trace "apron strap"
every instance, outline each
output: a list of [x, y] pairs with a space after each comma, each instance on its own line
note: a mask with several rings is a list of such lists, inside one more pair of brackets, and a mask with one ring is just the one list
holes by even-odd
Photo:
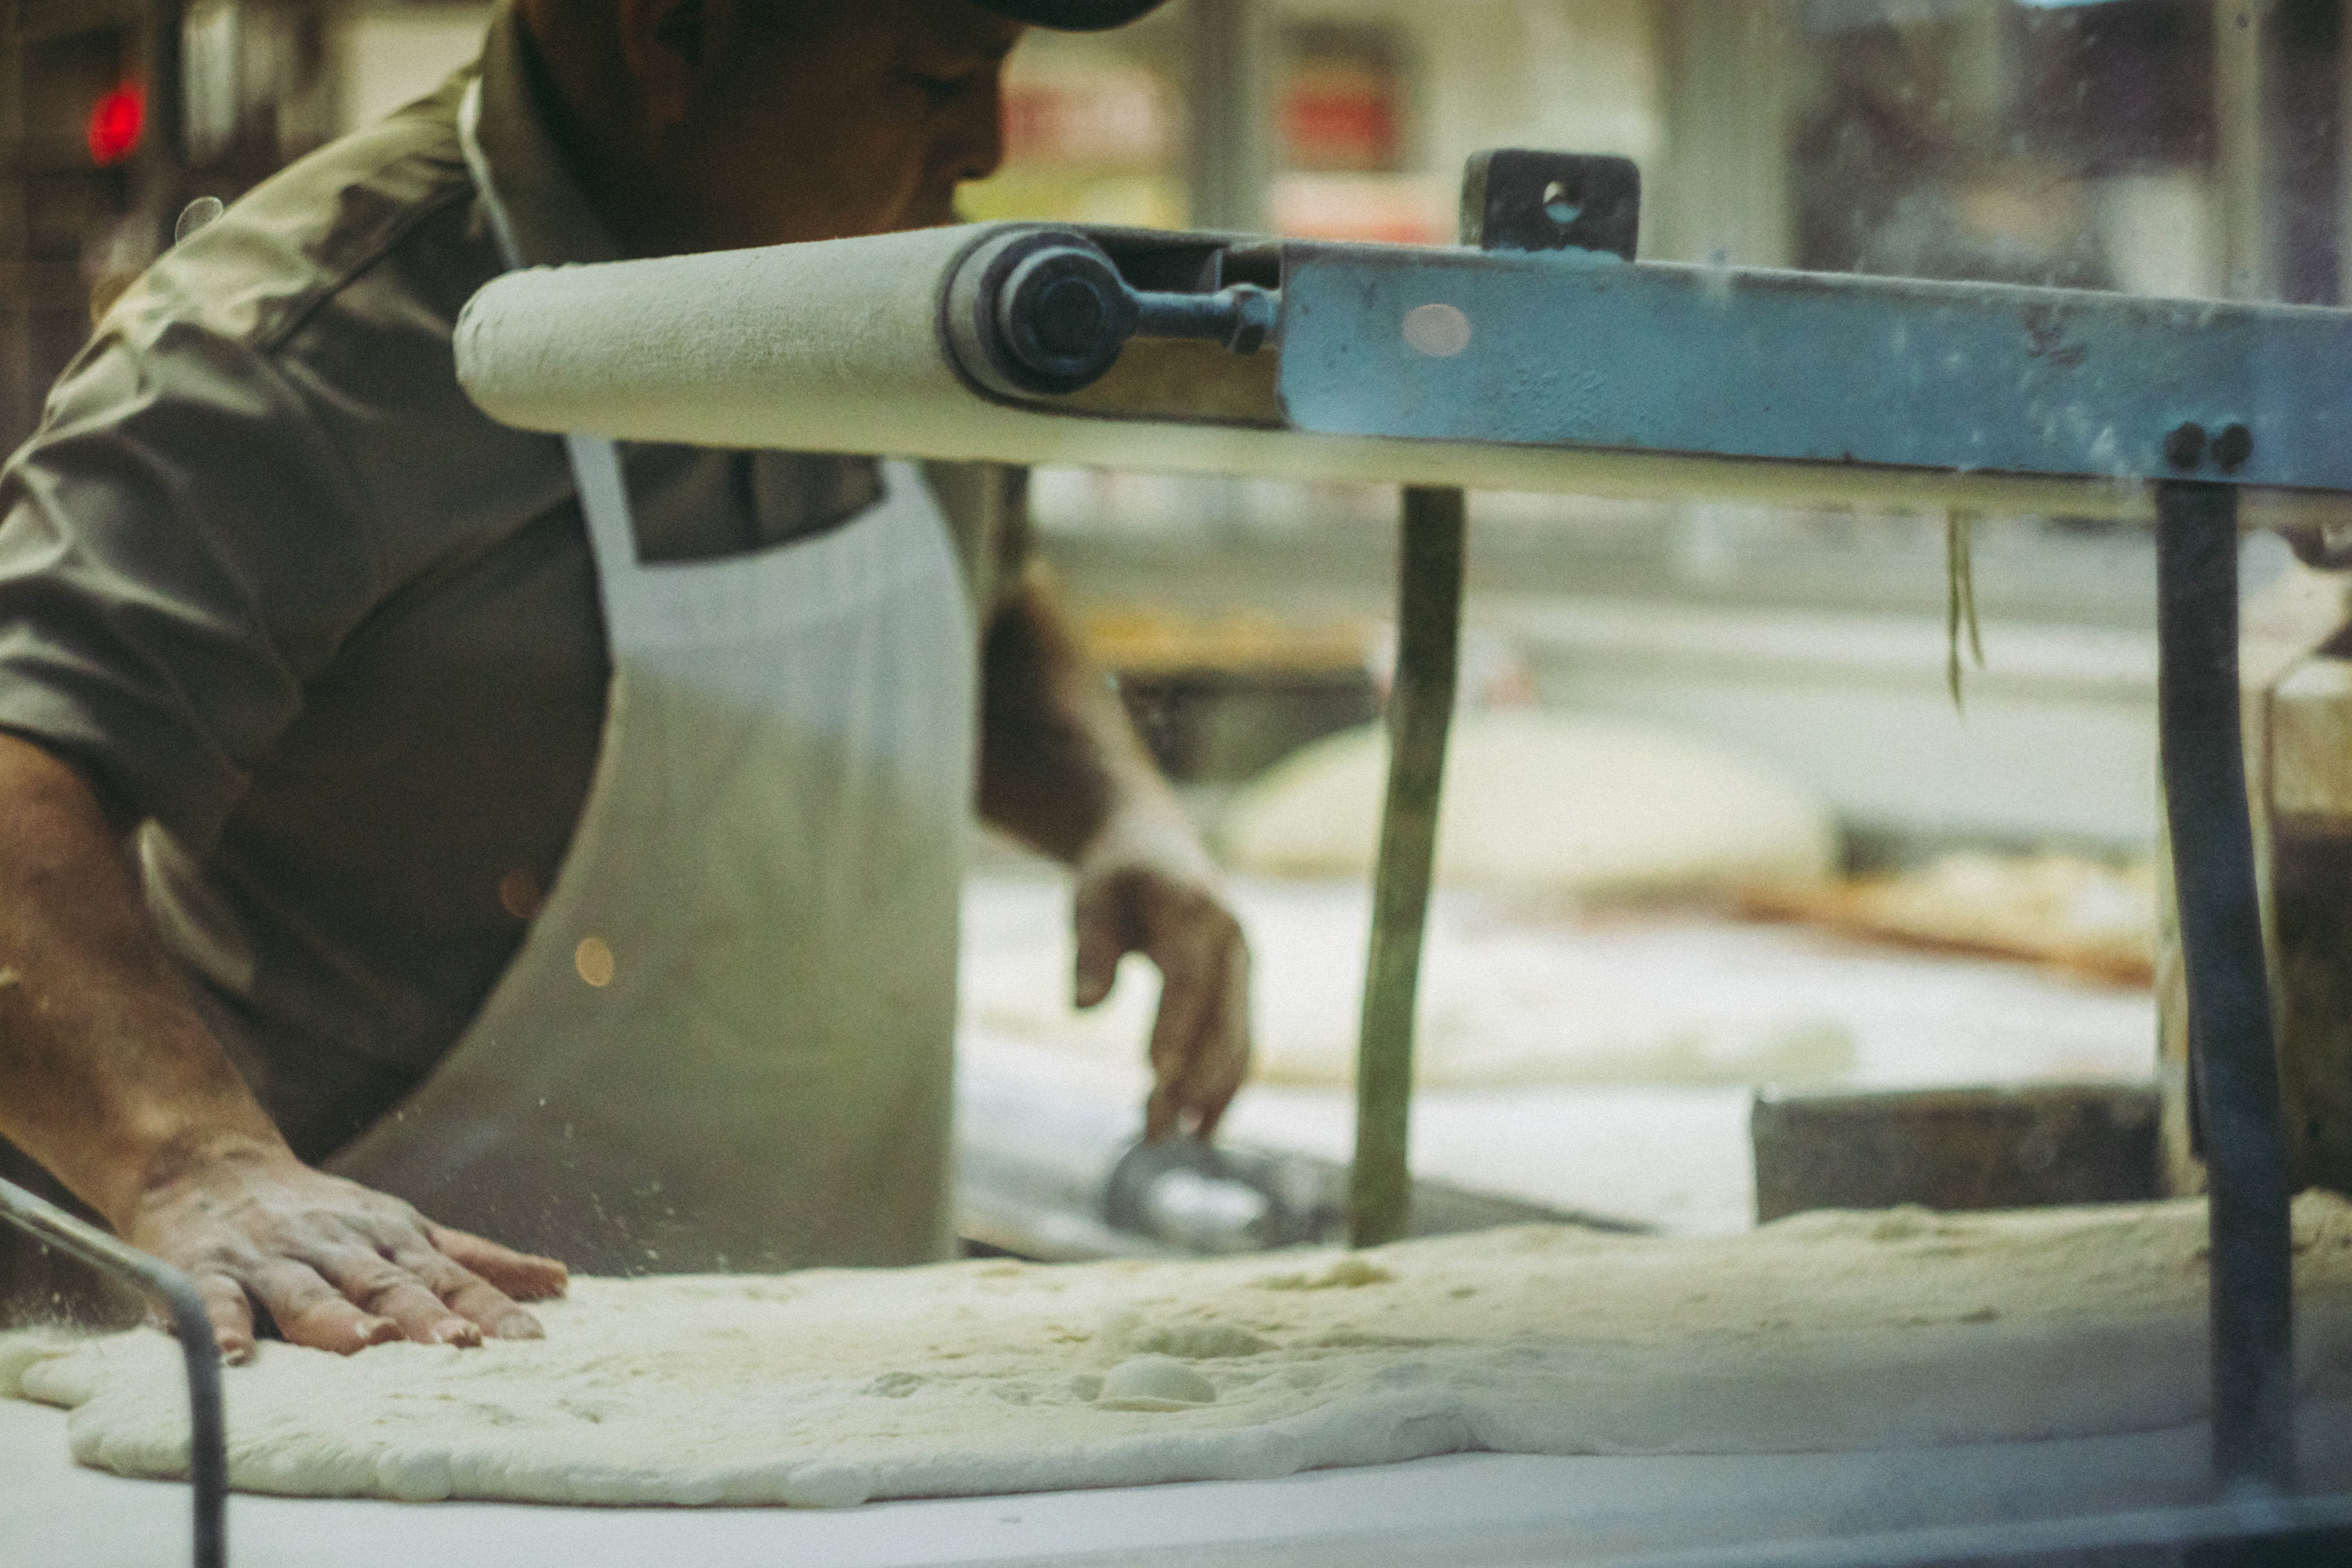
[[[613, 581], [621, 564], [636, 562], [636, 546], [633, 513], [614, 442], [604, 437], [569, 433], [563, 438], [605, 588], [606, 614], [625, 613], [616, 605]], [[515, 271], [523, 266], [509, 218], [478, 138], [483, 81], [478, 75], [467, 83], [457, 108], [457, 125], [465, 163], [484, 205], [497, 247], [505, 268]]]
[[615, 592], [616, 581], [638, 560], [633, 511], [614, 443], [606, 437], [572, 432], [563, 437], [605, 590], [608, 614], [626, 614], [615, 601], [628, 596]]

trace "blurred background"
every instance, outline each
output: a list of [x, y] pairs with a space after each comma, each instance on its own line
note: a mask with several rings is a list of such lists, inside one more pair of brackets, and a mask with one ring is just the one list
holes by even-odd
[[[2120, 0], [2070, 5], [1948, 0], [1178, 0], [1142, 24], [1108, 36], [1035, 35], [1016, 56], [1007, 97], [1008, 165], [967, 195], [969, 215], [1253, 230], [1336, 239], [1449, 242], [1463, 159], [1481, 147], [1517, 145], [1626, 154], [1644, 174], [1643, 254], [1657, 258], [2335, 303], [2347, 216], [2345, 8], [2339, 0]], [[1885, 617], [1941, 617], [1942, 520], [1812, 515], [1722, 507], [1486, 496], [1476, 505], [1474, 623], [1507, 640], [1542, 700], [1672, 712], [1761, 748], [1819, 785], [1857, 832], [1928, 829], [2138, 844], [2151, 832], [2147, 542], [2062, 516], [1981, 520], [1975, 583], [1991, 656], [1963, 729], [1939, 693], [1940, 632], [1906, 637]], [[307, 150], [428, 89], [474, 50], [488, 7], [420, 0], [0, 0], [0, 447], [29, 432], [47, 385], [88, 333], [90, 305], [146, 263], [190, 198], [234, 195]], [[1152, 670], [1155, 739], [1176, 771], [1210, 784], [1249, 773], [1288, 739], [1179, 679], [1183, 636], [1259, 616], [1259, 663], [1294, 629], [1311, 644], [1285, 655], [1306, 722], [1361, 710], [1314, 673], [1353, 628], [1387, 613], [1392, 498], [1365, 490], [1047, 472], [1037, 482], [1037, 513], [1074, 595]], [[2063, 770], [2034, 764], [2053, 734], [2068, 737]]]
[[[1653, 995], [1745, 974], [1708, 1016], [1748, 1021], [1703, 1039], [1664, 1016], [1621, 1011], [1612, 1067], [1550, 1074], [1585, 1087], [1538, 1105], [1472, 1073], [1455, 1107], [1431, 1100], [1415, 1156], [1474, 1186], [1652, 1223], [1714, 1229], [1752, 1219], [1748, 1089], [1789, 1075], [1878, 1088], [2084, 1079], [2146, 1085], [2156, 1074], [2154, 561], [2145, 530], [2059, 514], [1967, 519], [1985, 661], [1966, 670], [1964, 710], [1947, 690], [1948, 517], [1473, 493], [1466, 710], [1649, 727], [1801, 798], [1832, 836], [1813, 893], [1759, 890], [1750, 875], [1519, 879], [1507, 906], [1454, 905], [1423, 989], [1525, 1004], [1463, 1025], [1495, 1038], [1536, 1019], [1591, 1020], [1602, 970]], [[1010, 68], [1005, 168], [966, 192], [968, 216], [1255, 231], [1328, 240], [1450, 244], [1464, 159], [1496, 145], [1623, 154], [1642, 169], [1643, 258], [2321, 304], [2343, 300], [2352, 201], [2346, 0], [1181, 0], [1110, 36], [1034, 35]], [[1045, 469], [1032, 489], [1042, 546], [1154, 749], [1247, 884], [1276, 1014], [1362, 931], [1359, 892], [1338, 894], [1324, 925], [1292, 893], [1317, 879], [1354, 889], [1348, 857], [1286, 852], [1280, 808], [1316, 814], [1312, 763], [1378, 714], [1393, 613], [1394, 489]], [[474, 52], [488, 7], [419, 0], [0, 0], [0, 447], [20, 440], [101, 301], [152, 258], [191, 198], [236, 195], [288, 161], [430, 89]], [[987, 849], [970, 912], [968, 1036], [1051, 1043], [1077, 1025], [999, 981], [1032, 970], [1054, 991], [1052, 882], [1003, 845]], [[1345, 1105], [1268, 1087], [1239, 1126], [1267, 1142], [1344, 1153]], [[2296, 589], [2300, 573], [2275, 540], [2247, 544], [2249, 598]], [[1697, 801], [1703, 785], [1642, 753], [1625, 788]], [[1524, 1111], [1524, 1146], [1575, 1142], [1575, 1167], [1496, 1164]], [[1946, 910], [1940, 925], [1855, 902], [1907, 889]], [[1516, 806], [1507, 779], [1483, 795], [1504, 821], [1546, 819], [1540, 790]], [[1480, 768], [1541, 767], [1507, 740]], [[1499, 879], [1457, 860], [1459, 900]], [[1542, 938], [1550, 960], [1492, 945]], [[1642, 805], [1594, 796], [1596, 819]]]

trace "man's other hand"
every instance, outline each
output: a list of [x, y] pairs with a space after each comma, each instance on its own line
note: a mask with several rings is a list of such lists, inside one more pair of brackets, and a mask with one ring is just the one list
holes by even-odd
[[206, 1302], [219, 1350], [232, 1363], [250, 1359], [256, 1333], [256, 1307], [289, 1342], [346, 1354], [393, 1339], [471, 1347], [488, 1337], [539, 1338], [541, 1326], [518, 1302], [558, 1297], [566, 1286], [566, 1270], [559, 1262], [518, 1253], [478, 1237], [434, 1225], [403, 1201], [308, 1167], [281, 1151], [256, 1149], [203, 1158], [142, 1194], [125, 1230], [127, 1240], [188, 1273]]
[[1189, 825], [1171, 812], [1117, 816], [1076, 860], [1075, 999], [1080, 1008], [1093, 1007], [1109, 994], [1123, 954], [1139, 952], [1159, 967], [1163, 984], [1149, 1052], [1156, 1083], [1147, 1104], [1146, 1138], [1154, 1142], [1183, 1131], [1209, 1140], [1244, 1078], [1250, 1059], [1247, 946], [1241, 927], [1218, 891], [1213, 868]]

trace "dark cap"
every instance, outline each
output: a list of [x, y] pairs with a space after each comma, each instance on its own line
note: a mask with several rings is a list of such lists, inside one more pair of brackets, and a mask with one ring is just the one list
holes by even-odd
[[1163, 0], [976, 0], [983, 7], [1012, 19], [1051, 29], [1067, 31], [1097, 31], [1120, 26], [1156, 8]]

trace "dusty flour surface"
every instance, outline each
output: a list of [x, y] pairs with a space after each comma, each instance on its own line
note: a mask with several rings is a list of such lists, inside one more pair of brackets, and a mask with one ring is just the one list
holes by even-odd
[[[1664, 1241], [1528, 1227], [1394, 1246], [1202, 1262], [1035, 1267], [987, 1260], [891, 1271], [576, 1281], [571, 1298], [543, 1308], [547, 1339], [469, 1350], [390, 1344], [347, 1359], [274, 1343], [226, 1378], [234, 1485], [286, 1494], [625, 1504], [845, 1506], [865, 1500], [1281, 1475], [1472, 1449], [1535, 1454], [1854, 1450], [2153, 1429], [2195, 1419], [2205, 1403], [2203, 1213], [2186, 1203], [1968, 1217], [1906, 1210], [1799, 1216], [1738, 1237]], [[147, 1330], [91, 1340], [0, 1335], [0, 1391], [72, 1408], [69, 1440], [79, 1462], [140, 1477], [185, 1473], [184, 1405], [173, 1345]], [[2300, 1379], [2307, 1394], [2352, 1394], [2352, 1205], [2307, 1195], [2297, 1204]]]

